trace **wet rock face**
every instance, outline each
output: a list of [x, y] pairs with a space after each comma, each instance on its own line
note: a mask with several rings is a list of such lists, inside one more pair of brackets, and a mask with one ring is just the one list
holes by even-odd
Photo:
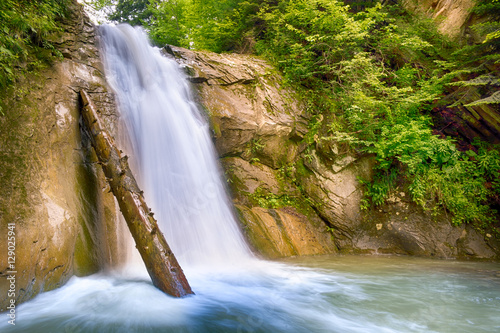
[[165, 47], [165, 54], [173, 57], [185, 68], [199, 101], [203, 106], [212, 126], [214, 140], [243, 229], [251, 246], [264, 257], [275, 258], [287, 256], [337, 253], [401, 254], [450, 258], [495, 258], [500, 249], [493, 240], [469, 228], [452, 226], [447, 216], [435, 217], [416, 206], [403, 196], [390, 199], [388, 204], [380, 209], [365, 211], [360, 210], [363, 189], [359, 179], [371, 180], [374, 161], [372, 156], [361, 156], [333, 142], [326, 142], [317, 137], [308, 147], [303, 139], [308, 131], [308, 117], [296, 94], [282, 86], [280, 76], [261, 59], [244, 55], [220, 55], [207, 52], [194, 52], [174, 47]]
[[259, 207], [254, 207], [250, 208], [245, 206], [235, 205], [244, 226], [244, 230], [250, 242], [254, 249], [267, 258], [276, 258], [290, 256], [314, 255], [330, 253], [335, 253], [337, 249], [331, 240], [323, 221], [314, 215], [306, 216], [292, 207], [286, 207], [275, 209], [267, 209]]
[[403, 192], [398, 195], [391, 197], [388, 204], [363, 215], [363, 228], [354, 239], [354, 245], [358, 252], [364, 252], [373, 253], [374, 248], [379, 254], [404, 254], [443, 258], [496, 258], [500, 250], [499, 243], [489, 234], [484, 235], [468, 226], [455, 227], [450, 222], [448, 216], [444, 215], [433, 216], [428, 212], [424, 211], [406, 198]]
[[330, 163], [323, 158], [319, 157], [317, 152], [313, 151], [308, 158], [304, 159], [304, 165], [311, 171], [302, 176], [301, 181], [303, 185], [304, 191], [314, 204], [315, 209], [328, 223], [333, 228], [334, 240], [339, 249], [352, 248], [352, 239], [361, 225], [360, 213], [360, 202], [362, 198], [362, 189], [358, 179], [370, 179], [372, 175], [372, 166], [373, 162], [371, 157], [355, 158], [351, 155], [339, 156], [335, 162]]
[[[2, 98], [5, 102], [4, 115], [0, 117], [0, 147], [0, 187], [3, 193], [0, 197], [0, 234], [2, 238], [7, 237], [7, 223], [15, 223], [16, 241], [16, 267], [17, 304], [31, 298], [39, 292], [53, 289], [63, 284], [73, 275], [86, 275], [118, 260], [116, 251], [118, 239], [115, 221], [116, 211], [114, 200], [111, 194], [105, 191], [105, 181], [91, 149], [88, 139], [79, 127], [80, 109], [78, 93], [81, 88], [88, 89], [105, 114], [107, 123], [112, 130], [116, 130], [116, 113], [113, 97], [109, 92], [105, 82], [96, 45], [96, 31], [76, 1], [72, 6], [70, 15], [60, 25], [64, 30], [51, 37], [55, 47], [62, 52], [64, 59], [36, 75], [25, 78], [16, 84], [14, 91], [5, 92]], [[9, 270], [4, 248], [0, 250], [0, 277]], [[6, 279], [0, 278], [0, 293], [6, 295]], [[7, 299], [1, 298], [0, 311], [5, 309]], [[2, 239], [1, 244], [6, 244], [6, 239]]]

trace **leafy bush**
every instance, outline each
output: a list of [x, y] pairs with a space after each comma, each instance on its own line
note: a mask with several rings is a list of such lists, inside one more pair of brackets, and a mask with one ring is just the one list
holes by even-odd
[[[427, 124], [412, 120], [408, 125], [398, 124], [394, 126], [383, 128], [381, 135], [381, 139], [367, 150], [376, 155], [378, 173], [373, 184], [368, 185], [367, 195], [375, 205], [381, 204], [391, 191], [395, 189], [395, 172], [402, 181], [413, 200], [426, 208], [443, 208], [453, 214], [452, 219], [453, 223], [458, 225], [464, 222], [474, 222], [482, 224], [494, 221], [494, 215], [496, 211], [490, 209], [489, 200], [500, 195], [500, 155], [497, 149], [488, 149], [478, 143], [477, 152], [470, 150], [465, 153], [459, 152], [451, 140], [442, 139], [433, 134]], [[386, 174], [392, 175], [389, 177], [381, 177]]]

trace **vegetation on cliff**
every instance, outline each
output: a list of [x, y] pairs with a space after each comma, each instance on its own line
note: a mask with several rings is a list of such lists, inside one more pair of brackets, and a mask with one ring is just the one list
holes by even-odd
[[[269, 7], [259, 13], [266, 27], [265, 34], [256, 44], [257, 51], [275, 62], [288, 79], [304, 87], [312, 113], [324, 115], [321, 126], [310, 126], [317, 129], [316, 145], [323, 139], [350, 143], [352, 148], [365, 153], [374, 153], [377, 161], [374, 181], [367, 184], [365, 206], [383, 204], [388, 196], [399, 187], [409, 192], [413, 200], [427, 208], [438, 209], [442, 208], [452, 213], [454, 223], [475, 222], [482, 226], [495, 220], [496, 212], [490, 205], [498, 201], [500, 158], [497, 150], [478, 142], [471, 143], [466, 152], [459, 151], [450, 138], [446, 138], [432, 130], [432, 122], [429, 112], [444, 93], [444, 88], [460, 75], [474, 73], [472, 66], [495, 64], [494, 48], [490, 46], [490, 54], [482, 47], [468, 47], [468, 57], [437, 33], [431, 24], [408, 15], [397, 6], [384, 8], [379, 4], [355, 13], [337, 1], [295, 1], [281, 3], [273, 8]], [[470, 63], [469, 57], [481, 53], [481, 62]]]
[[51, 33], [58, 30], [57, 19], [64, 16], [69, 0], [2, 0], [0, 3], [0, 29], [2, 30], [0, 34], [0, 88], [4, 88], [14, 82], [16, 78], [24, 72], [28, 72], [36, 70], [54, 58], [54, 56], [61, 57], [61, 55], [47, 39], [47, 36]]

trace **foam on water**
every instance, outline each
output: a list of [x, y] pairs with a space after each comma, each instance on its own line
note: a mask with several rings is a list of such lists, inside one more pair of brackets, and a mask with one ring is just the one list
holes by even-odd
[[35, 332], [39, 333], [68, 332], [78, 333], [91, 332], [187, 332], [191, 333], [216, 332], [304, 333], [315, 332], [360, 333], [403, 332], [497, 332], [500, 327], [500, 265], [496, 263], [467, 263], [400, 257], [382, 258], [329, 256], [325, 257], [288, 260], [286, 264], [254, 260], [252, 265], [230, 269], [219, 267], [209, 272], [200, 270], [190, 272], [190, 282], [197, 295], [179, 299], [170, 297], [153, 287], [148, 277], [131, 278], [121, 275], [99, 274], [84, 278], [73, 277], [63, 288], [41, 294], [33, 300], [18, 307], [17, 325], [12, 327], [0, 319], [0, 332]]

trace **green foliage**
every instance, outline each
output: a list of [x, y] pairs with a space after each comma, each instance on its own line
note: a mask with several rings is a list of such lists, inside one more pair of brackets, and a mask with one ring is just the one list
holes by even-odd
[[95, 23], [101, 24], [108, 21], [107, 17], [114, 12], [114, 6], [117, 2], [117, 0], [80, 0], [78, 1], [84, 5], [86, 10], [91, 18], [97, 22]]
[[261, 142], [261, 139], [256, 139], [258, 140], [253, 139], [252, 141], [251, 139], [250, 147], [251, 147], [250, 149], [252, 153], [256, 153], [263, 150], [262, 149], [266, 146]]
[[260, 159], [254, 155], [258, 155], [258, 153], [262, 151], [265, 146], [261, 141], [261, 139], [252, 139], [252, 140], [248, 142], [246, 146], [245, 153], [249, 158], [250, 156], [250, 163], [253, 163], [260, 162]]
[[150, 32], [150, 36], [157, 45], [163, 45], [167, 44], [186, 47], [190, 47], [185, 37], [187, 33], [187, 29], [185, 21], [186, 4], [186, 0], [173, 0], [165, 1], [153, 0], [148, 7], [152, 14], [152, 18], [148, 25]]
[[126, 0], [87, 0], [86, 2], [96, 10], [111, 9], [111, 13], [106, 16], [109, 20], [121, 23], [125, 22], [134, 25], [143, 25], [150, 33], [151, 37], [156, 44], [161, 45], [166, 43], [196, 49], [203, 49], [218, 52], [244, 49], [247, 37], [253, 34], [248, 31], [259, 29], [260, 22], [256, 14], [262, 4], [275, 1], [261, 0], [209, 0], [205, 1], [197, 0], [142, 0], [138, 1]]
[[376, 174], [373, 181], [369, 181], [361, 180], [360, 181], [366, 188], [365, 195], [361, 203], [361, 209], [365, 210], [369, 208], [373, 204], [377, 206], [381, 205], [385, 202], [391, 191], [395, 188], [396, 184], [396, 179], [398, 175], [393, 169], [385, 172], [380, 172]]
[[127, 23], [133, 26], [142, 25], [146, 23], [150, 20], [152, 14], [149, 8], [150, 0], [118, 0], [113, 2], [115, 7], [113, 12], [108, 15], [109, 20], [121, 23]]
[[238, 7], [239, 0], [192, 0], [187, 3], [187, 12], [186, 14], [188, 30], [188, 38], [190, 45], [197, 49], [205, 49], [218, 52], [232, 49], [241, 32], [238, 28], [237, 22], [240, 14]]
[[275, 209], [285, 207], [294, 207], [299, 211], [307, 215], [310, 209], [309, 205], [313, 205], [310, 199], [300, 194], [296, 195], [292, 195], [284, 193], [280, 194], [274, 194], [274, 193], [265, 191], [262, 187], [258, 187], [249, 197], [253, 204], [260, 207], [265, 208]]
[[[308, 88], [318, 91], [323, 97], [314, 99], [315, 108], [322, 113], [330, 109], [341, 109], [344, 128], [350, 131], [362, 131], [361, 136], [366, 140], [371, 140], [376, 136], [381, 124], [385, 122], [414, 115], [422, 104], [433, 100], [440, 94], [443, 83], [439, 78], [428, 79], [426, 72], [416, 65], [394, 63], [403, 55], [409, 61], [432, 48], [431, 44], [418, 36], [399, 31], [394, 19], [389, 18], [387, 12], [383, 11], [380, 4], [356, 14], [351, 14], [341, 2], [329, 0], [304, 1], [283, 2], [273, 10], [263, 9], [260, 14], [269, 27], [266, 38], [259, 42], [258, 48], [265, 55], [275, 61], [290, 81], [295, 81]], [[337, 130], [343, 128], [337, 125]]]
[[[485, 16], [488, 20], [482, 23], [476, 24], [471, 27], [474, 32], [483, 39], [482, 43], [474, 43], [461, 48], [454, 52], [453, 56], [461, 69], [468, 68], [468, 75], [464, 81], [455, 83], [465, 86], [478, 85], [498, 85], [498, 79], [493, 78], [493, 82], [487, 82], [484, 80], [487, 76], [491, 77], [491, 71], [496, 72], [498, 77], [498, 65], [500, 62], [500, 0], [478, 0], [476, 5], [472, 10], [473, 13]], [[491, 95], [468, 104], [465, 106], [475, 106], [483, 104], [496, 104], [500, 103], [500, 96], [493, 88], [488, 91]], [[473, 80], [469, 80], [471, 75], [480, 75]], [[467, 94], [467, 89], [464, 93]]]
[[[424, 23], [415, 24], [412, 18], [403, 15], [399, 8], [384, 9], [379, 4], [354, 14], [342, 2], [329, 0], [303, 1], [281, 1], [278, 6], [262, 8], [260, 15], [267, 25], [265, 38], [258, 42], [257, 49], [275, 62], [289, 80], [315, 92], [308, 95], [309, 110], [322, 117], [313, 116], [305, 140], [310, 145], [317, 143], [319, 131], [323, 133], [322, 139], [349, 143], [359, 151], [374, 154], [377, 161], [376, 173], [373, 182], [366, 182], [366, 195], [362, 206], [381, 205], [400, 183], [416, 202], [429, 209], [443, 209], [452, 213], [454, 223], [472, 222], [481, 223], [491, 221], [494, 213], [487, 204], [499, 192], [491, 185], [498, 170], [497, 150], [483, 151], [473, 158], [458, 151], [453, 142], [432, 134], [430, 119], [424, 115], [443, 92], [443, 88], [452, 78], [461, 73], [456, 63], [441, 60], [449, 51], [450, 43]], [[491, 166], [487, 171], [476, 167], [484, 154], [490, 156]]]
[[146, 25], [154, 41], [159, 44], [166, 43], [196, 49], [204, 49], [219, 52], [238, 49], [244, 38], [244, 31], [256, 22], [250, 18], [252, 12], [257, 12], [260, 1], [226, 0], [210, 0], [206, 1], [194, 0], [171, 0], [165, 1], [151, 0], [148, 9], [152, 15], [150, 21]]
[[90, 6], [95, 10], [102, 10], [103, 8], [113, 6], [116, 2], [116, 0], [84, 0], [83, 2], [86, 6]]
[[0, 3], [0, 28], [2, 31], [0, 35], [0, 89], [14, 82], [16, 75], [20, 75], [24, 71], [34, 70], [50, 59], [52, 55], [58, 55], [53, 46], [45, 39], [49, 34], [57, 30], [56, 21], [58, 17], [64, 16], [66, 5], [66, 0], [40, 0], [36, 1], [24, 0], [2, 0]]
[[472, 10], [472, 12], [478, 14], [482, 15], [487, 14], [492, 14], [496, 15], [500, 14], [500, 0], [478, 0], [476, 5]]
[[449, 85], [460, 86], [477, 86], [494, 85], [499, 86], [500, 84], [500, 79], [490, 73], [483, 75], [480, 76], [467, 81], [460, 81], [449, 83]]
[[500, 91], [496, 91], [491, 95], [487, 97], [481, 99], [465, 105], [466, 106], [475, 106], [485, 104], [500, 104]]
[[500, 158], [499, 151], [495, 149], [489, 149], [479, 145], [477, 152], [470, 150], [465, 153], [459, 152], [452, 141], [441, 139], [432, 133], [428, 125], [417, 121], [411, 121], [408, 125], [398, 124], [394, 126], [384, 128], [381, 134], [381, 139], [372, 146], [368, 150], [376, 155], [378, 173], [373, 183], [367, 183], [367, 195], [373, 204], [378, 205], [383, 204], [390, 192], [396, 188], [396, 179], [404, 180], [405, 185], [413, 200], [426, 208], [437, 208], [441, 207], [453, 214], [452, 221], [457, 225], [466, 222], [484, 223], [493, 221], [494, 211], [487, 206], [490, 199], [500, 195], [500, 188], [498, 184], [500, 173]]
[[294, 206], [295, 202], [292, 197], [286, 194], [278, 195], [264, 190], [259, 186], [249, 197], [252, 202], [256, 205], [260, 207], [267, 208], [272, 208], [274, 209], [287, 206]]

